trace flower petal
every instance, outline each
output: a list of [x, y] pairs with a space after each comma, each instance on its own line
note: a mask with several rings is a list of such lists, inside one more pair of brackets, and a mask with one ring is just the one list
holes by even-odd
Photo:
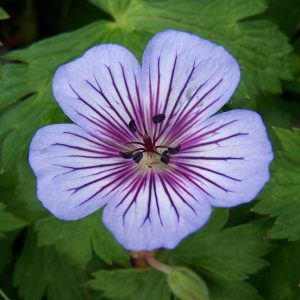
[[142, 65], [143, 83], [144, 96], [147, 100], [148, 116], [148, 123], [151, 127], [151, 116], [163, 113], [166, 115], [166, 119], [160, 127], [158, 135], [162, 135], [163, 132], [171, 130], [172, 126], [183, 126], [187, 124], [192, 120], [204, 120], [213, 114], [228, 101], [239, 83], [240, 73], [238, 63], [224, 48], [194, 35], [177, 31], [169, 30], [157, 34], [150, 41], [144, 53]]
[[246, 110], [234, 110], [219, 114], [199, 124], [176, 141], [181, 144], [181, 151], [172, 160], [178, 170], [194, 178], [198, 184], [210, 195], [209, 201], [214, 206], [229, 207], [251, 201], [257, 194], [269, 179], [269, 165], [273, 157], [271, 145], [268, 139], [266, 130], [261, 118], [257, 113]]
[[95, 211], [104, 205], [110, 198], [114, 191], [116, 179], [119, 176], [130, 173], [131, 167], [134, 163], [125, 161], [124, 159], [120, 158], [117, 152], [113, 152], [113, 148], [110, 144], [106, 144], [97, 138], [89, 134], [76, 125], [70, 124], [64, 124], [60, 125], [51, 125], [40, 129], [34, 136], [30, 146], [29, 156], [30, 164], [37, 177], [37, 192], [38, 198], [46, 208], [59, 218], [67, 220], [72, 220], [81, 218]]
[[190, 184], [181, 178], [172, 174], [149, 172], [145, 176], [141, 175], [124, 196], [120, 198], [116, 198], [109, 202], [104, 210], [103, 219], [104, 223], [114, 235], [118, 241], [126, 248], [133, 251], [150, 250], [156, 249], [161, 247], [170, 249], [175, 247], [184, 237], [203, 226], [210, 216], [211, 210], [209, 202], [203, 197], [199, 197], [200, 193]]
[[142, 120], [140, 116], [141, 102], [139, 90], [141, 71], [140, 65], [136, 59], [127, 49], [117, 45], [109, 44], [104, 44], [90, 49], [80, 58], [59, 67], [55, 75], [53, 83], [53, 92], [55, 97], [65, 113], [73, 121], [78, 125], [87, 130], [92, 131], [95, 135], [106, 136], [110, 139], [132, 139], [135, 135], [128, 129], [128, 125], [131, 120], [135, 120], [138, 127], [142, 127]]

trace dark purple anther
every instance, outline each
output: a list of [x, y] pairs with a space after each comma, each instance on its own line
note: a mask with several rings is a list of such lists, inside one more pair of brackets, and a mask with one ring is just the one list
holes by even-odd
[[131, 159], [133, 157], [133, 153], [131, 152], [119, 152], [120, 156], [125, 159]]
[[169, 150], [164, 150], [161, 156], [164, 157], [169, 158], [170, 157], [170, 153]]
[[167, 156], [161, 156], [161, 157], [160, 161], [164, 163], [164, 164], [168, 164], [170, 160], [171, 159]]
[[169, 147], [171, 148], [168, 148], [168, 152], [171, 154], [177, 154], [181, 149], [181, 145], [179, 145], [173, 148]]
[[165, 117], [165, 114], [158, 114], [154, 116], [153, 115], [152, 120], [154, 124], [158, 124], [164, 121]]
[[131, 132], [135, 133], [136, 132], [137, 132], [136, 124], [134, 120], [131, 120], [128, 125], [129, 128]]
[[143, 156], [143, 153], [141, 152], [137, 152], [133, 154], [133, 160], [137, 163], [138, 163], [142, 160]]

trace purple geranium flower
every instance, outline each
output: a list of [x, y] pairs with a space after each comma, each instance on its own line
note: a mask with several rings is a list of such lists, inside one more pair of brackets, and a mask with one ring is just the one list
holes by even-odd
[[39, 130], [33, 138], [30, 148], [30, 163], [37, 177], [37, 196], [44, 206], [60, 219], [69, 220], [80, 219], [104, 206], [103, 221], [119, 242], [129, 250], [152, 250], [160, 247], [173, 248], [187, 235], [203, 226], [210, 216], [212, 206], [229, 207], [251, 201], [269, 179], [269, 164], [272, 159], [272, 151], [263, 122], [257, 113], [246, 110], [234, 110], [213, 116], [229, 99], [237, 87], [240, 77], [239, 66], [235, 59], [222, 47], [191, 34], [170, 30], [154, 35], [144, 53], [141, 67], [135, 57], [126, 49], [118, 45], [105, 44], [91, 48], [82, 57], [60, 67], [55, 74], [53, 85], [54, 96], [65, 113], [75, 124], [49, 125]]

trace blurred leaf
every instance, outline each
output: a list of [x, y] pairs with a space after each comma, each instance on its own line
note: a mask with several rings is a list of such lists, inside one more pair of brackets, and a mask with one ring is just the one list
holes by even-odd
[[97, 213], [78, 221], [62, 221], [52, 217], [44, 218], [37, 222], [36, 227], [38, 231], [38, 246], [47, 246], [54, 245], [58, 251], [66, 255], [75, 263], [85, 265], [92, 257], [93, 251], [104, 261], [109, 264], [116, 263], [125, 266], [129, 266], [129, 259], [128, 252], [123, 249], [115, 240], [102, 223], [101, 218], [101, 214]]
[[173, 267], [167, 274], [169, 288], [170, 288], [173, 294], [181, 300], [210, 300], [209, 293], [206, 283], [202, 280], [203, 279], [194, 272], [187, 268], [183, 267]]
[[[2, 8], [1, 6], [0, 9], [0, 20], [3, 20], [9, 18], [9, 16]], [[2, 43], [0, 40], [0, 45], [1, 47]]]
[[263, 239], [264, 233], [264, 227], [262, 222], [251, 222], [253, 223], [222, 229], [224, 230], [217, 229], [213, 232], [204, 232], [200, 231], [192, 235], [185, 240], [174, 250], [171, 253], [172, 258], [175, 259], [177, 265], [182, 264], [191, 267], [204, 275], [220, 278], [229, 281], [241, 281], [249, 277], [248, 275], [253, 274], [268, 264], [261, 258], [271, 250], [271, 246]]
[[267, 95], [261, 95], [262, 101], [259, 102], [258, 107], [258, 111], [262, 116], [265, 124], [268, 130], [268, 136], [272, 142], [273, 150], [274, 151], [281, 149], [280, 141], [277, 136], [273, 129], [275, 127], [286, 128], [290, 128], [300, 120], [300, 102], [298, 101], [287, 100], [282, 97]]
[[7, 296], [2, 290], [0, 287], [0, 295], [3, 300], [10, 300]]
[[14, 280], [20, 294], [24, 300], [41, 300], [46, 294], [48, 300], [80, 300], [84, 299], [81, 284], [87, 279], [80, 269], [68, 267], [63, 256], [57, 254], [53, 248], [45, 247], [38, 247], [36, 243], [36, 239], [34, 234], [31, 230], [27, 236], [24, 248], [17, 261], [14, 276]]
[[115, 300], [135, 300], [139, 299], [146, 300], [171, 300], [171, 295], [167, 283], [165, 274], [159, 272], [151, 269], [147, 269], [143, 270], [139, 269], [127, 269], [123, 270], [118, 270], [110, 271], [100, 270], [92, 275], [96, 278], [87, 284], [93, 289], [101, 291], [103, 296]]
[[261, 272], [258, 278], [259, 281], [258, 284], [260, 287], [261, 292], [265, 299], [272, 300], [296, 300], [300, 299], [300, 255], [299, 257], [300, 249], [300, 241], [293, 243], [283, 244], [283, 246], [276, 249], [276, 251], [269, 256], [270, 266]]
[[5, 238], [0, 239], [0, 274], [2, 273], [7, 264], [8, 264], [11, 262], [13, 255], [12, 251], [12, 247], [16, 237], [16, 233], [14, 232], [5, 236]]
[[0, 20], [6, 19], [10, 17], [9, 16], [0, 6]]
[[232, 282], [221, 280], [213, 282], [209, 287], [210, 293], [210, 300], [262, 300], [264, 299], [260, 296], [255, 288], [249, 284], [245, 282]]
[[261, 201], [255, 206], [254, 211], [263, 214], [268, 214], [277, 218], [274, 225], [267, 235], [272, 238], [289, 238], [289, 240], [298, 240], [300, 237], [300, 217], [299, 213], [300, 207], [300, 150], [300, 129], [295, 129], [291, 130], [276, 128], [274, 130], [281, 142], [282, 150], [278, 152], [275, 160], [272, 166], [272, 175], [270, 180], [266, 187], [263, 191], [260, 196]]
[[140, 2], [142, 1], [138, 0], [93, 0], [89, 0], [91, 3], [95, 5], [108, 14], [112, 15], [116, 21], [121, 21], [120, 19], [125, 16], [126, 18], [126, 11], [130, 11], [131, 7]]
[[275, 22], [283, 32], [287, 34], [288, 36], [292, 36], [295, 32], [300, 22], [300, 9], [299, 0], [284, 0], [286, 1], [278, 0], [269, 0], [270, 4], [267, 13], [271, 20]]
[[4, 232], [10, 231], [22, 228], [22, 227], [26, 226], [27, 222], [16, 217], [10, 213], [4, 210], [5, 209], [5, 205], [1, 203], [0, 204], [0, 237], [3, 237]]
[[280, 79], [290, 79], [291, 75], [288, 56], [291, 49], [287, 42], [286, 37], [281, 34], [271, 22], [264, 20], [244, 20], [248, 18], [263, 13], [266, 8], [265, 1], [239, 0], [200, 0], [189, 0], [184, 2], [177, 0], [150, 1], [134, 0], [93, 0], [97, 5], [113, 16], [114, 21], [98, 21], [76, 31], [64, 34], [36, 43], [25, 49], [9, 53], [6, 57], [23, 63], [9, 63], [2, 66], [0, 70], [0, 83], [2, 116], [0, 122], [0, 136], [4, 139], [1, 157], [1, 165], [4, 170], [13, 168], [16, 162], [26, 157], [27, 148], [30, 138], [36, 130], [43, 125], [55, 122], [65, 122], [66, 118], [60, 110], [53, 98], [51, 91], [51, 80], [55, 70], [60, 65], [79, 56], [92, 45], [109, 42], [122, 44], [130, 49], [140, 58], [147, 42], [152, 35], [159, 31], [170, 28], [182, 30], [194, 33], [223, 45], [238, 58], [242, 71], [242, 80], [232, 103], [234, 107], [254, 106], [256, 93], [261, 90], [276, 93], [281, 91]]
[[47, 213], [43, 206], [41, 205], [40, 201], [37, 200], [36, 195], [36, 181], [32, 171], [27, 162], [21, 162], [17, 167], [15, 171], [15, 175], [18, 183], [16, 188], [14, 192], [15, 196], [14, 205], [15, 205], [14, 209], [17, 210], [20, 216], [23, 216], [32, 221], [35, 221], [40, 218], [45, 216]]

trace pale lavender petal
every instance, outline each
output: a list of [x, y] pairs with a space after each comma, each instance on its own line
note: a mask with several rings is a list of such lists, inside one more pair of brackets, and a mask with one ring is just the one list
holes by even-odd
[[185, 179], [170, 172], [164, 173], [149, 172], [143, 175], [139, 175], [135, 182], [123, 187], [123, 196], [108, 202], [104, 210], [103, 219], [104, 223], [114, 235], [118, 241], [127, 249], [136, 251], [143, 250], [151, 250], [159, 248], [165, 248], [169, 249], [173, 248], [184, 238], [191, 233], [203, 226], [209, 218], [211, 212], [211, 208], [209, 203], [193, 185]]
[[168, 30], [153, 37], [146, 48], [141, 68], [135, 57], [126, 49], [118, 45], [108, 44], [91, 48], [80, 58], [60, 67], [55, 74], [53, 85], [54, 96], [65, 113], [77, 124], [51, 125], [40, 129], [33, 138], [29, 154], [30, 163], [37, 177], [38, 189], [38, 198], [46, 208], [59, 218], [67, 220], [80, 219], [104, 206], [103, 221], [119, 242], [129, 250], [151, 250], [159, 248], [172, 249], [185, 237], [203, 226], [209, 218], [212, 206], [229, 207], [250, 201], [254, 198], [269, 178], [269, 164], [273, 157], [270, 143], [260, 116], [254, 112], [243, 110], [235, 110], [208, 118], [227, 102], [237, 87], [240, 76], [239, 64], [224, 48], [194, 35], [178, 31]]
[[133, 139], [135, 135], [128, 130], [128, 125], [131, 120], [134, 120], [139, 128], [142, 128], [141, 109], [141, 102], [139, 89], [140, 83], [141, 69], [137, 60], [127, 49], [117, 45], [109, 44], [94, 47], [89, 50], [80, 58], [59, 67], [55, 75], [53, 83], [53, 92], [56, 99], [63, 110], [70, 119], [83, 128], [87, 130], [92, 131], [95, 135], [104, 136], [111, 139]]
[[179, 138], [176, 142], [181, 145], [181, 151], [172, 160], [178, 171], [194, 177], [198, 185], [210, 195], [209, 200], [213, 206], [231, 207], [243, 203], [251, 201], [257, 194], [269, 179], [269, 165], [273, 157], [271, 145], [268, 139], [266, 130], [261, 118], [257, 113], [246, 110], [233, 110], [231, 111], [219, 114], [203, 122], [198, 124], [191, 130]]
[[168, 136], [172, 127], [185, 127], [193, 120], [201, 121], [206, 119], [213, 114], [228, 101], [236, 88], [239, 81], [240, 75], [239, 67], [237, 62], [224, 48], [204, 39], [194, 35], [178, 31], [168, 30], [154, 36], [150, 41], [144, 53], [142, 65], [143, 86], [145, 101], [147, 101], [147, 122], [149, 127], [151, 127], [151, 116], [161, 113], [165, 113], [166, 119], [162, 125], [157, 130], [152, 125], [152, 133], [159, 136], [163, 135]]
[[107, 144], [103, 141], [91, 135], [76, 125], [70, 124], [63, 124], [61, 125], [50, 125], [40, 129], [34, 136], [30, 146], [29, 156], [30, 164], [37, 178], [37, 197], [47, 209], [59, 218], [67, 220], [72, 220], [81, 218], [95, 211], [104, 205], [111, 197], [114, 193], [120, 176], [123, 178], [131, 174], [134, 163], [126, 161], [119, 157], [119, 151], [111, 144]]

